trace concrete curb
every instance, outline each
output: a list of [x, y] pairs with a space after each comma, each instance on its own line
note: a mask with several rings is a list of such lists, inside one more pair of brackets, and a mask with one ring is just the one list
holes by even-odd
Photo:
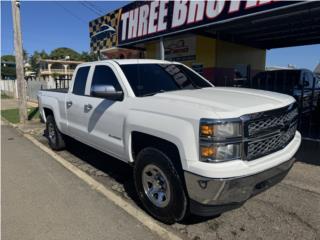
[[15, 128], [24, 135], [23, 136], [33, 143], [35, 145], [48, 154], [54, 159], [67, 169], [77, 176], [82, 180], [92, 187], [92, 189], [96, 190], [106, 197], [116, 205], [121, 208], [140, 222], [163, 239], [166, 240], [170, 239], [173, 240], [182, 240], [182, 238], [174, 233], [169, 231], [162, 226], [155, 220], [138, 208], [122, 198], [112, 191], [108, 189], [100, 183], [78, 168], [67, 161], [52, 150], [40, 142], [35, 138], [29, 134], [24, 133], [18, 126], [7, 121], [2, 119], [2, 121], [11, 126]]

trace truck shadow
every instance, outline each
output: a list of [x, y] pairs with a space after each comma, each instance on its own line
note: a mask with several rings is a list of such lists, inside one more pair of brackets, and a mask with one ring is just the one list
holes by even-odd
[[136, 193], [135, 190], [133, 178], [133, 167], [121, 161], [95, 149], [88, 146], [76, 140], [71, 138], [67, 138], [67, 151], [78, 158], [97, 169], [105, 173], [112, 178], [118, 183], [122, 185], [125, 191], [130, 198], [140, 207], [142, 206]]
[[[105, 173], [116, 181], [117, 183], [122, 185], [125, 191], [131, 200], [133, 200], [136, 205], [145, 211], [145, 210], [136, 193], [134, 184], [133, 175], [133, 167], [121, 161], [84, 144], [74, 139], [67, 137], [67, 151], [76, 157], [97, 169]], [[187, 217], [187, 218], [180, 222], [180, 224], [189, 225], [197, 224], [203, 222], [213, 219], [220, 216], [220, 215], [209, 217], [204, 217], [191, 215]]]

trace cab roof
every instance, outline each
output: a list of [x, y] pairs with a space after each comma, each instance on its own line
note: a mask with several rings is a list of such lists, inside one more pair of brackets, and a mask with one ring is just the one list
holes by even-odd
[[112, 62], [115, 62], [120, 65], [133, 64], [167, 64], [172, 64], [173, 62], [168, 61], [164, 60], [148, 59], [109, 59], [111, 60], [107, 60], [95, 61], [94, 63]]

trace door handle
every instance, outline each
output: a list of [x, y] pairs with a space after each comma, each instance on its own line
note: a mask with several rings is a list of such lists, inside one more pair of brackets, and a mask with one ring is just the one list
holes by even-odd
[[88, 112], [93, 108], [91, 104], [87, 104], [85, 105], [84, 106], [84, 111], [87, 112]]
[[67, 108], [70, 108], [72, 105], [72, 101], [67, 101], [66, 104]]

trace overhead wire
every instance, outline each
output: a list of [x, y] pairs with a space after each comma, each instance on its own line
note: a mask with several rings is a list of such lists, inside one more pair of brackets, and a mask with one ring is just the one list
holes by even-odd
[[76, 18], [82, 22], [86, 23], [86, 24], [89, 22], [80, 17], [64, 6], [58, 1], [52, 1], [71, 15]]
[[87, 2], [84, 2], [80, 1], [79, 3], [84, 7], [91, 11], [93, 13], [99, 16], [103, 15], [102, 14], [93, 8], [89, 5], [88, 6]]
[[99, 15], [104, 15], [105, 13], [105, 11], [100, 9], [98, 6], [93, 3], [89, 1], [84, 1], [93, 8], [101, 14]]

